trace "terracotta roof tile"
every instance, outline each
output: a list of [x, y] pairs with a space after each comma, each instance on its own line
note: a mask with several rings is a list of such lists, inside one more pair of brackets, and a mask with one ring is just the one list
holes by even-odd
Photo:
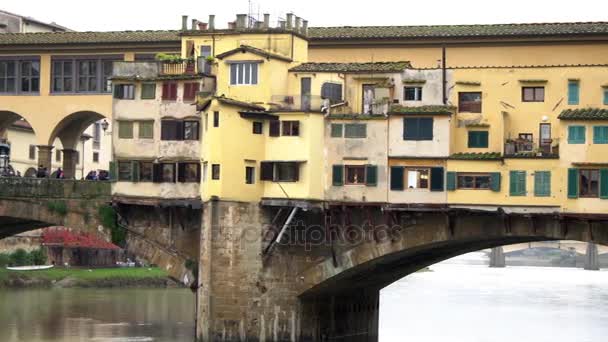
[[470, 152], [472, 153], [466, 153], [462, 152], [460, 153], [456, 153], [451, 156], [450, 155], [450, 159], [461, 160], [501, 160], [502, 158], [501, 154], [497, 152], [488, 152], [476, 153]]
[[437, 105], [415, 106], [411, 106], [393, 105], [389, 110], [389, 114], [413, 114], [411, 115], [420, 114], [445, 115], [453, 114], [456, 108], [452, 106]]
[[181, 42], [179, 31], [114, 31], [112, 32], [50, 32], [28, 33], [6, 33], [0, 35], [0, 45], [23, 45], [40, 44], [44, 45], [63, 44], [78, 44], [129, 43], [166, 42], [172, 42], [178, 44]]
[[362, 63], [304, 63], [290, 69], [293, 72], [329, 72], [340, 73], [344, 72], [353, 73], [369, 73], [373, 72], [378, 73], [388, 73], [399, 72], [412, 67], [410, 62], [404, 61], [398, 62], [384, 62]]
[[264, 57], [269, 58], [273, 58], [288, 62], [292, 62], [292, 59], [288, 57], [271, 52], [251, 46], [247, 45], [241, 45], [240, 47], [227, 51], [217, 55], [216, 58], [221, 59], [230, 56], [239, 52], [248, 52]]
[[558, 117], [559, 119], [564, 120], [608, 120], [608, 109], [592, 108], [584, 108], [582, 109], [567, 109], [562, 111]]

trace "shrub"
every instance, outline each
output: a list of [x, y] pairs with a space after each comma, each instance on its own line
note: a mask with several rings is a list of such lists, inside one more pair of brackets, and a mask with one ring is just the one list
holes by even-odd
[[98, 213], [102, 224], [105, 228], [110, 229], [111, 233], [111, 238], [113, 243], [119, 246], [124, 246], [126, 239], [127, 230], [117, 224], [117, 215], [114, 209], [110, 206], [106, 205], [100, 207], [99, 208]]
[[32, 263], [32, 259], [30, 253], [27, 252], [23, 249], [17, 249], [16, 251], [10, 254], [10, 258], [9, 265], [12, 266], [22, 266], [31, 265]]
[[46, 254], [44, 250], [40, 247], [39, 249], [31, 251], [30, 256], [31, 260], [34, 265], [45, 265], [47, 260]]

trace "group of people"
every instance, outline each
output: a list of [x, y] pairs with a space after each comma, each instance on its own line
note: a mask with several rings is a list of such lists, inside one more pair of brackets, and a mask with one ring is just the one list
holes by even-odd
[[[109, 175], [107, 171], [101, 170], [97, 171], [93, 170], [86, 175], [85, 180], [98, 181], [109, 180]], [[49, 174], [47, 168], [40, 164], [36, 173], [36, 178], [49, 178]], [[65, 179], [65, 173], [60, 166], [53, 174], [53, 178], [58, 179]]]

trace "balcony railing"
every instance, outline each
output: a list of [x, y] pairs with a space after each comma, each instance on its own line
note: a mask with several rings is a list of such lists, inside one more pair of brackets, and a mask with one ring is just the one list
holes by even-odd
[[195, 60], [188, 60], [175, 62], [169, 61], [154, 61], [120, 62], [114, 62], [113, 69], [113, 77], [131, 77], [136, 76], [142, 78], [151, 78], [159, 76], [180, 75], [199, 75], [204, 74], [209, 76], [212, 72], [212, 64], [203, 57], [200, 57]]
[[196, 75], [196, 66], [194, 60], [187, 60], [180, 62], [160, 62], [160, 75]]
[[271, 110], [278, 111], [296, 111], [307, 112], [311, 111], [316, 112], [322, 111], [329, 106], [330, 101], [324, 99], [317, 95], [273, 95], [271, 98]]
[[363, 114], [378, 115], [386, 114], [388, 113], [389, 105], [389, 100], [387, 99], [378, 99], [380, 100], [375, 100], [371, 102], [373, 103], [364, 104], [363, 109]]
[[508, 157], [528, 157], [559, 158], [559, 145], [552, 145], [551, 142], [546, 142], [537, 146], [533, 141], [524, 139], [509, 139], [505, 141], [504, 150], [504, 155]]

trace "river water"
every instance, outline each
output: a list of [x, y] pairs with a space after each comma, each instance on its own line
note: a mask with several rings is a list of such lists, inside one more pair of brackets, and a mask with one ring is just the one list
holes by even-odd
[[[503, 269], [491, 269], [486, 266], [478, 266], [442, 263], [431, 267], [432, 272], [416, 273], [382, 290], [380, 314], [380, 342], [411, 342], [518, 342], [523, 341], [546, 342], [601, 342], [608, 336], [608, 271], [593, 272], [570, 268], [511, 267]], [[194, 322], [193, 318], [195, 297], [188, 289], [54, 289], [50, 290], [0, 290], [0, 342], [63, 342], [84, 341], [137, 342], [158, 341], [177, 342], [193, 340]]]

